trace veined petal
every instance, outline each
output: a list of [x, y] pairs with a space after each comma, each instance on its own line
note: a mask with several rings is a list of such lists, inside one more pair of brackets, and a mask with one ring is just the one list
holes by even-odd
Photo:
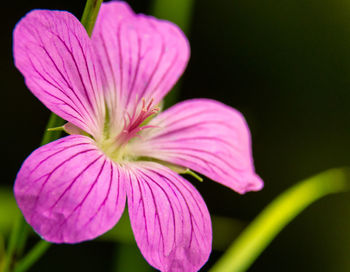
[[207, 99], [195, 99], [179, 103], [159, 115], [148, 124], [155, 127], [150, 129], [144, 130], [139, 139], [137, 139], [129, 146], [131, 154], [151, 157], [189, 168], [203, 174], [216, 181], [240, 193], [259, 190], [263, 187], [263, 181], [255, 174], [254, 170], [249, 129], [243, 117], [238, 111], [219, 102]]
[[122, 172], [118, 166], [107, 158], [93, 143], [90, 138], [79, 135], [65, 137], [41, 147], [33, 152], [22, 165], [15, 182], [15, 195], [18, 205], [27, 221], [39, 235], [48, 241], [58, 243], [74, 243], [95, 238], [112, 228], [118, 221], [124, 209], [126, 195]]
[[151, 162], [141, 162], [139, 163], [128, 163], [125, 167], [129, 180], [127, 187], [129, 213], [132, 227], [137, 244], [146, 260], [154, 267], [164, 272], [169, 271], [187, 272], [198, 271], [208, 259], [211, 250], [212, 234], [210, 216], [205, 204], [197, 190], [187, 181], [180, 176], [169, 169], [159, 164]]
[[101, 81], [99, 73], [95, 66], [96, 61], [90, 40], [83, 26], [72, 14], [64, 11], [35, 10], [28, 13], [16, 26], [13, 36], [13, 47], [15, 64], [24, 76], [26, 84], [36, 97], [42, 101], [50, 110], [96, 137], [103, 128], [105, 106], [103, 100], [103, 93], [101, 89]]
[[187, 39], [180, 29], [172, 23], [141, 14], [136, 15], [125, 2], [114, 1], [102, 4], [92, 36], [93, 43], [99, 55], [101, 69], [104, 73], [104, 88], [107, 96], [106, 100], [111, 111], [120, 118], [119, 114], [113, 110], [127, 109], [131, 115], [142, 99], [148, 102], [152, 100], [155, 106], [173, 86], [184, 70], [188, 60], [190, 51]]

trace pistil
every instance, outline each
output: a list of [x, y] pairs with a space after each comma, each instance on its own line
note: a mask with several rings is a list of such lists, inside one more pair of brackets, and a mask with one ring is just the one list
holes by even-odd
[[159, 112], [159, 107], [153, 105], [153, 98], [146, 104], [145, 99], [142, 99], [142, 104], [139, 111], [137, 107], [131, 116], [127, 111], [125, 114], [123, 119], [124, 119], [123, 129], [121, 131], [116, 137], [109, 137], [114, 134], [109, 131], [110, 126], [108, 121], [110, 121], [109, 114], [107, 114], [108, 117], [104, 129], [104, 140], [99, 143], [99, 147], [103, 150], [105, 154], [113, 160], [118, 162], [122, 161], [127, 154], [125, 154], [126, 148], [127, 145], [132, 138], [137, 137], [139, 132], [145, 129], [153, 127], [148, 125], [147, 124], [148, 119], [155, 114]]

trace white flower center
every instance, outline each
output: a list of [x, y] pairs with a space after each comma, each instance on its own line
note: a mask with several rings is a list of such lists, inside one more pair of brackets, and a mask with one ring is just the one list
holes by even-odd
[[152, 117], [161, 110], [156, 106], [152, 106], [153, 102], [153, 98], [148, 104], [143, 98], [141, 107], [136, 107], [135, 111], [131, 114], [126, 111], [123, 117], [123, 126], [121, 130], [117, 136], [111, 137], [114, 133], [110, 131], [110, 121], [108, 109], [107, 111], [103, 135], [104, 135], [103, 140], [97, 143], [100, 149], [109, 157], [114, 161], [119, 162], [124, 160], [128, 160], [133, 159], [133, 155], [127, 153], [127, 144], [134, 138], [139, 136], [138, 133], [143, 130], [152, 126], [147, 125], [151, 117]]

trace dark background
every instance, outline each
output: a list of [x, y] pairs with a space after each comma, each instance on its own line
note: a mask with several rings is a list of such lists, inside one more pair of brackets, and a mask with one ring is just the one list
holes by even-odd
[[[266, 183], [262, 191], [241, 196], [209, 180], [196, 186], [203, 196], [212, 214], [234, 217], [247, 222], [253, 219], [275, 196], [298, 181], [328, 168], [350, 165], [350, 3], [345, 0], [286, 0], [254, 0], [250, 1], [238, 0], [196, 0], [194, 5], [189, 37], [192, 57], [183, 78], [180, 100], [197, 97], [206, 97], [219, 100], [240, 110], [245, 116], [251, 129], [256, 170]], [[8, 1], [8, 8], [2, 8], [0, 19], [1, 55], [1, 139], [2, 144], [0, 185], [12, 186], [16, 174], [22, 162], [39, 144], [50, 112], [27, 90], [22, 77], [13, 65], [12, 52], [12, 31], [16, 22], [29, 11], [35, 8], [68, 10], [80, 18], [85, 1], [52, 0], [48, 1]], [[350, 194], [340, 194], [327, 197], [308, 208], [279, 235], [261, 256], [249, 271], [350, 271]], [[31, 271], [110, 271], [118, 247], [109, 242], [89, 242], [73, 246], [53, 246]], [[149, 13], [151, 1], [128, 1], [136, 12]], [[221, 253], [214, 252], [203, 272]]]

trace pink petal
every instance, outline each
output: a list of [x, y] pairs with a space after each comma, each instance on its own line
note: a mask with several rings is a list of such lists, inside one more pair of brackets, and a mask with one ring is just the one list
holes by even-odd
[[255, 174], [252, 155], [249, 129], [242, 115], [234, 109], [216, 101], [205, 99], [196, 99], [183, 102], [176, 105], [155, 117], [148, 125], [157, 127], [152, 129], [146, 129], [143, 134], [130, 145], [130, 152], [140, 156], [148, 156], [189, 168], [203, 174], [216, 181], [240, 193], [259, 190], [263, 187], [263, 181]]
[[74, 243], [95, 238], [112, 228], [118, 221], [124, 209], [126, 193], [124, 187], [123, 177], [119, 167], [98, 150], [90, 138], [79, 135], [65, 137], [41, 147], [32, 153], [23, 164], [17, 176], [14, 189], [17, 202], [25, 218], [38, 234], [48, 241], [58, 243]]
[[[104, 82], [106, 93], [108, 106], [111, 110], [118, 109], [128, 109], [131, 114], [143, 98], [148, 102], [153, 98], [156, 105], [173, 86], [184, 70], [188, 60], [190, 51], [188, 42], [185, 36], [179, 28], [172, 23], [141, 14], [135, 15], [127, 4], [119, 1], [112, 1], [107, 3], [103, 3], [93, 32], [92, 39], [95, 47], [100, 57], [101, 65], [101, 69], [104, 73]], [[116, 104], [120, 102], [122, 106]]]
[[162, 271], [179, 271], [183, 272], [198, 271], [208, 259], [211, 250], [212, 234], [210, 216], [205, 204], [197, 190], [187, 181], [180, 176], [169, 169], [156, 163], [148, 162], [126, 164], [125, 168], [129, 176], [129, 180], [127, 192], [129, 213], [132, 227], [136, 241], [145, 259], [153, 266]]
[[104, 118], [104, 111], [103, 92], [98, 92], [101, 88], [100, 76], [94, 64], [97, 63], [92, 48], [91, 42], [85, 30], [78, 20], [70, 13], [62, 11], [36, 10], [30, 12], [17, 24], [13, 34], [14, 44], [13, 49], [14, 53], [15, 65], [25, 77], [26, 84], [36, 97], [40, 99], [50, 110], [96, 137], [103, 126]]

